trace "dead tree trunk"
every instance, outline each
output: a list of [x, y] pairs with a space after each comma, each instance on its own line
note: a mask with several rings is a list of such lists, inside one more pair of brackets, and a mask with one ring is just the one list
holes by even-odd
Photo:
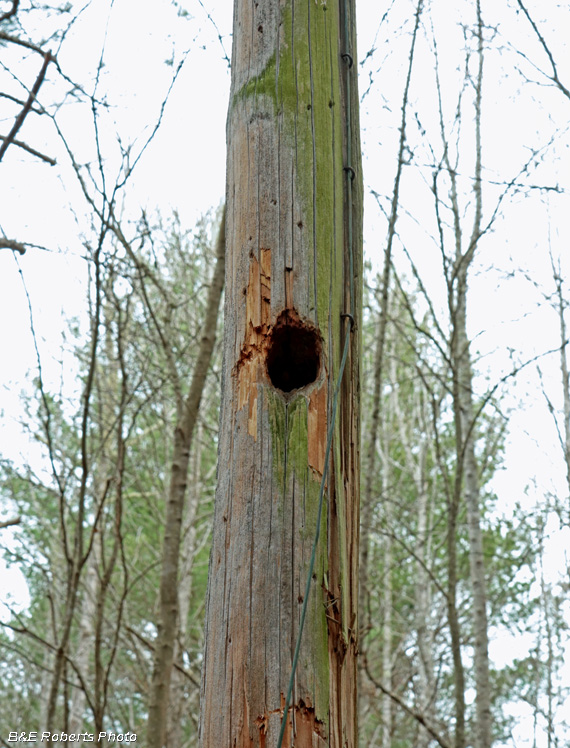
[[[327, 460], [327, 436], [333, 435], [322, 520], [289, 714], [284, 729], [283, 746], [328, 746], [356, 748], [356, 689], [359, 444], [359, 325], [361, 282], [361, 193], [358, 109], [353, 1], [274, 0], [258, 3], [235, 0], [231, 99], [228, 118], [227, 251], [223, 378], [218, 479], [207, 605], [200, 736], [201, 747], [249, 746], [274, 748], [278, 743], [318, 518], [320, 487]], [[348, 335], [348, 356], [334, 422], [334, 394]]]

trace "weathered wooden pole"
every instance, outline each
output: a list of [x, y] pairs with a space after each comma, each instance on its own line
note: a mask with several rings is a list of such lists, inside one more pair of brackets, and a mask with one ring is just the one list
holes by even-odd
[[[200, 735], [203, 748], [258, 747], [275, 748], [278, 744], [318, 519], [319, 493], [326, 461], [327, 435], [332, 434], [329, 469], [326, 475], [322, 521], [293, 691], [282, 746], [357, 748], [356, 691], [359, 462], [359, 329], [362, 255], [360, 151], [353, 0], [235, 0], [231, 98], [228, 119], [227, 230], [224, 354], [218, 478], [207, 604]], [[349, 349], [333, 427], [333, 400], [347, 335]]]

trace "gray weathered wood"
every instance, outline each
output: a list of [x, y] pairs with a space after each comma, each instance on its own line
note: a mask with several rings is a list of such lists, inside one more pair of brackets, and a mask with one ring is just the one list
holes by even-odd
[[[232, 746], [275, 746], [281, 723], [317, 517], [317, 508], [334, 387], [346, 334], [352, 337], [335, 430], [322, 527], [300, 657], [284, 746], [356, 746], [356, 637], [359, 451], [359, 338], [341, 314], [349, 310], [348, 270], [345, 67], [342, 22], [344, 11], [337, 0], [267, 0], [260, 2], [235, 0], [231, 98], [228, 119], [227, 246], [224, 353], [218, 480], [207, 602], [206, 645], [202, 688], [201, 745], [208, 748]], [[287, 356], [295, 359], [295, 372], [303, 368], [303, 356], [318, 355], [316, 380], [287, 393], [270, 380], [266, 358], [280, 328], [308, 331], [308, 351], [296, 340]], [[353, 116], [352, 150], [357, 158], [353, 205], [355, 294], [358, 317], [361, 288], [361, 205], [358, 118]], [[352, 111], [357, 116], [358, 101], [355, 80], [352, 89]], [[356, 58], [351, 19], [352, 54]]]

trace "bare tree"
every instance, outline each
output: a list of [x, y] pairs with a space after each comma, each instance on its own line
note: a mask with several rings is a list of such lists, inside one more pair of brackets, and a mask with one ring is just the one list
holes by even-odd
[[[467, 302], [468, 276], [483, 230], [482, 155], [481, 132], [484, 50], [483, 25], [480, 1], [476, 0], [476, 72], [472, 80], [474, 115], [473, 225], [469, 236], [465, 239], [458, 197], [456, 165], [452, 165], [441, 105], [441, 90], [438, 83], [443, 161], [450, 185], [448, 198], [451, 206], [454, 242], [454, 253], [449, 257], [442, 243], [442, 254], [446, 277], [451, 336], [449, 342], [457, 462], [451, 510], [456, 518], [461, 497], [465, 501], [469, 536], [470, 571], [473, 596], [474, 663], [477, 694], [476, 704], [475, 745], [479, 748], [489, 748], [492, 742], [489, 669], [487, 607], [485, 568], [482, 537], [478, 463], [475, 452], [476, 426], [476, 413], [473, 395], [473, 374], [467, 326]], [[439, 231], [443, 241], [445, 231], [441, 218], [437, 178], [434, 177], [434, 189]], [[463, 745], [462, 722], [458, 719], [456, 737], [457, 746]], [[456, 634], [455, 658], [456, 674], [462, 669]], [[449, 528], [450, 538], [449, 551], [454, 555], [455, 531], [452, 523]], [[450, 581], [449, 597], [453, 599], [455, 592]], [[462, 686], [460, 682], [456, 686], [457, 695], [461, 693]]]
[[[167, 501], [161, 566], [159, 619], [150, 692], [147, 737], [149, 748], [161, 748], [165, 744], [171, 676], [179, 627], [179, 605], [178, 582], [183, 512], [187, 493], [190, 453], [201, 400], [216, 338], [217, 319], [224, 281], [225, 251], [225, 212], [219, 230], [216, 254], [216, 263], [209, 291], [200, 345], [190, 386], [186, 398], [182, 397], [182, 383], [178, 382], [176, 389], [178, 395], [176, 420], [169, 489]], [[161, 333], [161, 338], [165, 347], [170, 344]], [[171, 359], [171, 352], [167, 350], [167, 357]], [[172, 376], [177, 377], [176, 372], [172, 371]]]

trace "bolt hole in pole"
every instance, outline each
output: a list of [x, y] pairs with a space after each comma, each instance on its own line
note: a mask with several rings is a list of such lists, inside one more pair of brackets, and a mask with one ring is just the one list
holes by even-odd
[[266, 363], [268, 376], [274, 387], [286, 393], [305, 387], [316, 380], [319, 370], [321, 345], [318, 332], [301, 321], [283, 312], [271, 332], [266, 357]]

